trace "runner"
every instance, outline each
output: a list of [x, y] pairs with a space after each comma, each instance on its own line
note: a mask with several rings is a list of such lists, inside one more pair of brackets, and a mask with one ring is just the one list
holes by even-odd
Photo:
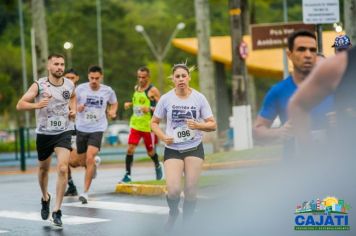
[[307, 146], [311, 137], [309, 136], [310, 125], [308, 121], [308, 112], [327, 96], [331, 94], [335, 96], [336, 120], [335, 135], [328, 137], [331, 141], [329, 147], [324, 148], [328, 150], [335, 161], [342, 163], [346, 160], [349, 161], [354, 159], [356, 153], [354, 148], [355, 144], [355, 138], [356, 130], [355, 126], [356, 118], [355, 114], [356, 108], [356, 102], [354, 94], [356, 86], [354, 76], [356, 72], [356, 48], [354, 47], [344, 52], [338, 53], [333, 57], [329, 58], [324, 61], [316, 68], [293, 96], [289, 105], [289, 110], [293, 122], [296, 126], [295, 130], [300, 146]]
[[[65, 193], [64, 196], [77, 196], [78, 194], [77, 189], [72, 178], [71, 173], [70, 165], [71, 163], [69, 161], [68, 172], [68, 188]], [[76, 136], [75, 123], [74, 121], [70, 121], [69, 130], [73, 130], [72, 135], [71, 143], [72, 145], [72, 149], [70, 157], [70, 160], [73, 159], [77, 158], [76, 141]], [[74, 83], [75, 87], [80, 78], [78, 73], [72, 68], [69, 69], [65, 71], [64, 77], [71, 80]]]
[[346, 35], [340, 35], [335, 38], [334, 42], [335, 43], [331, 46], [334, 47], [335, 54], [339, 53], [343, 51], [345, 51], [351, 48], [352, 46], [352, 44], [350, 38]]
[[[292, 126], [287, 115], [287, 106], [290, 98], [312, 70], [316, 62], [317, 48], [316, 35], [312, 32], [301, 30], [291, 34], [288, 39], [288, 49], [287, 54], [293, 65], [293, 73], [285, 79], [279, 82], [269, 90], [264, 99], [263, 105], [255, 121], [253, 132], [255, 140], [265, 143], [276, 142], [283, 142], [283, 157], [286, 159], [290, 159], [294, 157], [295, 153], [295, 141], [292, 132]], [[333, 111], [333, 97], [327, 97], [322, 103], [311, 112], [313, 123], [313, 130], [321, 130], [328, 126], [328, 121], [327, 114]], [[272, 124], [276, 117], [279, 117], [282, 124], [280, 128], [271, 128]]]
[[74, 88], [74, 84], [70, 80], [63, 77], [64, 69], [64, 56], [57, 54], [51, 54], [48, 58], [48, 62], [47, 66], [48, 72], [48, 77], [41, 78], [34, 82], [28, 90], [19, 101], [16, 108], [19, 110], [36, 110], [36, 129], [37, 137], [36, 142], [39, 164], [39, 171], [38, 175], [40, 188], [42, 193], [41, 204], [42, 202], [41, 216], [43, 220], [49, 219], [51, 195], [48, 192], [48, 176], [51, 160], [51, 155], [54, 151], [57, 156], [57, 174], [56, 199], [52, 214], [52, 218], [54, 226], [62, 226], [61, 218], [62, 214], [60, 210], [67, 182], [68, 166], [71, 147], [71, 135], [72, 131], [68, 129], [69, 123], [69, 119], [74, 119], [76, 114], [75, 111], [76, 104]]
[[[216, 123], [209, 105], [204, 95], [193, 89], [189, 86], [190, 76], [190, 71], [186, 64], [178, 64], [173, 66], [172, 73], [175, 88], [163, 95], [158, 103], [151, 122], [152, 129], [161, 140], [165, 142], [164, 162], [167, 190], [167, 201], [169, 208], [169, 217], [165, 226], [167, 230], [171, 230], [179, 214], [178, 205], [180, 200], [181, 188], [181, 179], [184, 173], [184, 193], [183, 216], [184, 221], [188, 220], [194, 211], [196, 203], [197, 187], [198, 179], [200, 175], [204, 158], [204, 149], [202, 143], [202, 130], [207, 132], [216, 130]], [[162, 119], [166, 119], [167, 123], [165, 133], [160, 129], [159, 124]]]
[[130, 133], [128, 143], [128, 147], [125, 161], [126, 163], [126, 173], [120, 182], [131, 182], [131, 171], [135, 150], [141, 138], [143, 138], [148, 155], [149, 155], [154, 163], [156, 175], [156, 179], [159, 180], [162, 178], [162, 168], [159, 162], [157, 152], [156, 154], [155, 145], [158, 141], [157, 137], [151, 132], [150, 121], [157, 102], [160, 97], [160, 91], [150, 83], [150, 70], [146, 67], [140, 67], [137, 72], [138, 83], [135, 88], [135, 91], [133, 95], [132, 102], [127, 102], [123, 105], [125, 109], [133, 108], [133, 113], [130, 120]]
[[[84, 204], [86, 204], [88, 200], [88, 193], [91, 183], [96, 171], [95, 158], [101, 147], [103, 132], [107, 129], [108, 121], [105, 114], [106, 110], [108, 118], [115, 119], [118, 106], [116, 95], [112, 88], [101, 83], [103, 79], [103, 73], [101, 67], [97, 66], [91, 66], [88, 71], [88, 76], [89, 82], [81, 84], [76, 88], [77, 100], [77, 118], [76, 122], [77, 134], [77, 152], [80, 159], [85, 158], [86, 160], [86, 169], [84, 187], [84, 192], [79, 196], [79, 200]], [[108, 111], [106, 107], [109, 103]]]

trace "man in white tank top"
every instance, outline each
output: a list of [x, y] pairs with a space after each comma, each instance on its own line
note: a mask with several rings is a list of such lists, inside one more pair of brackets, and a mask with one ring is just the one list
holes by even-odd
[[51, 159], [51, 155], [54, 151], [57, 156], [57, 188], [55, 205], [52, 214], [52, 221], [55, 226], [62, 226], [61, 218], [62, 214], [60, 209], [62, 202], [65, 189], [67, 182], [68, 166], [71, 148], [71, 130], [69, 130], [70, 119], [74, 120], [76, 113], [76, 102], [73, 82], [63, 77], [64, 69], [64, 56], [57, 54], [53, 54], [48, 57], [48, 62], [47, 66], [48, 72], [48, 77], [41, 78], [34, 82], [28, 90], [18, 102], [16, 108], [19, 110], [36, 110], [36, 132], [37, 134], [36, 145], [39, 163], [39, 182], [42, 194], [41, 203], [42, 203], [41, 216], [43, 220], [48, 220], [50, 212], [50, 204], [51, 196], [48, 192], [48, 174], [50, 167]]

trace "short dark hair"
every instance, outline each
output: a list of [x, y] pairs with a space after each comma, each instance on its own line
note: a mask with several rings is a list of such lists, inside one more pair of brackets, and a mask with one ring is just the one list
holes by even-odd
[[61, 58], [65, 59], [65, 57], [61, 54], [55, 53], [53, 53], [48, 56], [48, 60], [49, 60], [53, 58]]
[[88, 70], [88, 73], [95, 72], [100, 72], [98, 73], [103, 74], [102, 69], [101, 67], [97, 65], [92, 65], [94, 66], [90, 66]]
[[297, 37], [308, 37], [312, 38], [316, 40], [316, 36], [315, 36], [314, 32], [307, 30], [302, 29], [300, 30], [295, 31], [289, 35], [288, 40], [288, 49], [293, 52], [294, 42]]
[[145, 66], [142, 66], [137, 70], [141, 72], [146, 72], [148, 76], [150, 76], [150, 72], [149, 68]]
[[79, 75], [77, 71], [75, 69], [71, 68], [70, 68], [66, 70], [64, 74], [68, 74], [69, 73], [74, 74], [78, 76]]

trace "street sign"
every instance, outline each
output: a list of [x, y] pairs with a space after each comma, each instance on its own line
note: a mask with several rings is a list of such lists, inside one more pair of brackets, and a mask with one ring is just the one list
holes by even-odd
[[307, 25], [300, 22], [296, 22], [292, 23], [285, 23], [265, 24], [251, 25], [252, 47], [253, 50], [261, 49], [265, 49], [278, 48], [286, 47], [287, 43], [288, 36], [294, 31], [302, 29], [309, 30], [313, 32], [315, 31], [315, 25]]
[[340, 16], [339, 11], [340, 13], [339, 4], [339, 0], [303, 0], [303, 22], [306, 24], [330, 24], [334, 23], [339, 22], [340, 18]]
[[239, 55], [241, 59], [245, 60], [247, 58], [248, 54], [248, 47], [247, 43], [246, 43], [243, 41], [242, 40], [239, 46]]

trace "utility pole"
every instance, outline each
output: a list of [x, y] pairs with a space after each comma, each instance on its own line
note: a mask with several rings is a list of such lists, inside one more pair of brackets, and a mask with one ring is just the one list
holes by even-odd
[[247, 70], [245, 60], [248, 54], [247, 45], [243, 41], [244, 26], [243, 21], [243, 15], [242, 11], [247, 11], [248, 9], [247, 0], [229, 0], [229, 8], [231, 31], [232, 55], [232, 82], [233, 98], [232, 105], [233, 103], [232, 112], [233, 116], [234, 144], [234, 149], [237, 150], [252, 148], [253, 144], [252, 137], [252, 125], [251, 108], [248, 102], [249, 102], [247, 90], [248, 90]]
[[347, 34], [350, 38], [353, 45], [356, 45], [356, 28], [354, 24], [355, 24], [356, 20], [356, 0], [347, 0], [345, 1], [344, 2], [344, 14], [345, 30]]
[[[195, 6], [196, 28], [198, 43], [198, 58], [199, 80], [200, 87], [201, 91], [206, 97], [211, 107], [213, 113], [216, 118], [217, 116], [217, 96], [215, 86], [215, 70], [214, 65], [211, 59], [210, 44], [210, 21], [209, 0], [195, 0]], [[210, 134], [213, 141], [214, 152], [218, 151], [218, 140], [217, 131]]]
[[[48, 42], [47, 29], [45, 17], [45, 11], [44, 0], [31, 0], [32, 23], [33, 27], [35, 36], [35, 46], [37, 65], [38, 65], [37, 70], [37, 75], [40, 77], [47, 75], [47, 69], [48, 47]], [[33, 78], [36, 79], [38, 78]]]
[[102, 32], [101, 15], [101, 0], [97, 0], [96, 2], [97, 18], [97, 31], [98, 49], [98, 63], [100, 67], [104, 70], [103, 52], [102, 37]]
[[229, 9], [231, 29], [232, 56], [232, 80], [233, 100], [232, 102], [233, 106], [242, 105], [247, 105], [247, 91], [246, 64], [244, 60], [240, 58], [240, 46], [243, 39], [243, 23], [241, 7], [242, 5], [242, 0], [229, 0]]

